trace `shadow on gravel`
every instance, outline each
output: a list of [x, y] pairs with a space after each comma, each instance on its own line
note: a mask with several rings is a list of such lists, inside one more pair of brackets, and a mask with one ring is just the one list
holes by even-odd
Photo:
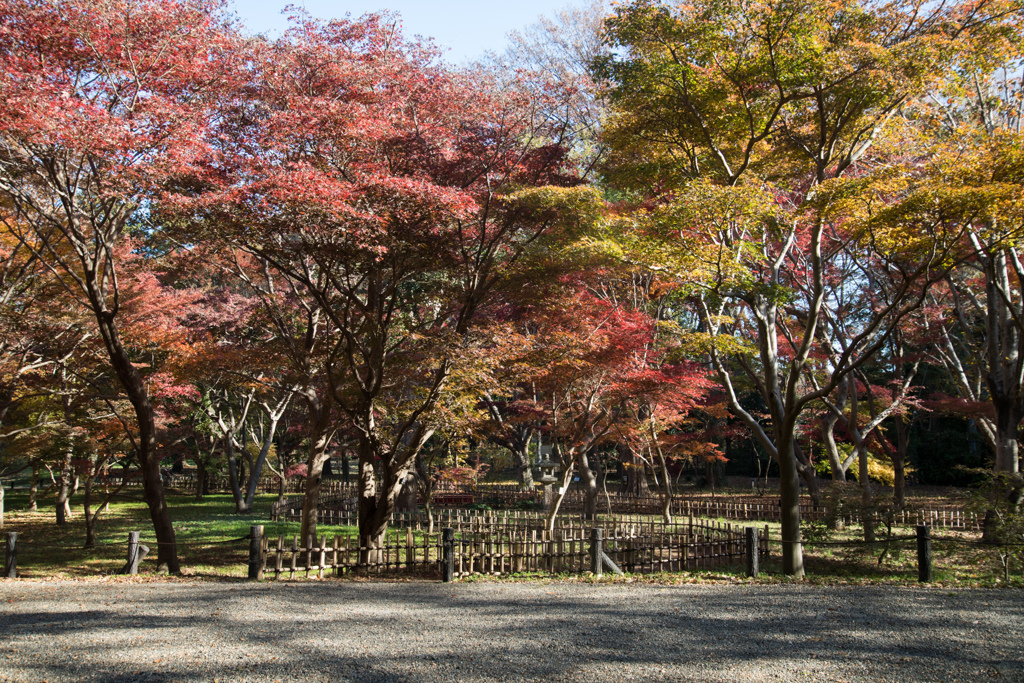
[[[111, 594], [123, 596], [109, 610], [0, 612], [0, 681], [4, 680], [3, 652], [15, 641], [46, 639], [31, 668], [35, 677], [61, 680], [63, 665], [56, 651], [65, 637], [78, 644], [88, 635], [92, 656], [123, 653], [125, 646], [140, 647], [138, 673], [114, 675], [99, 665], [82, 663], [74, 678], [93, 681], [251, 680], [400, 681], [495, 679], [614, 680], [620, 678], [651, 680], [738, 680], [764, 668], [828, 679], [839, 674], [872, 677], [871, 672], [887, 671], [893, 680], [921, 680], [920, 676], [897, 674], [903, 667], [942, 679], [950, 661], [967, 670], [992, 673], [992, 680], [1024, 680], [1024, 659], [1017, 629], [1024, 620], [1024, 600], [1018, 592], [959, 592], [952, 595], [928, 590], [880, 588], [818, 589], [810, 587], [748, 586], [714, 590], [686, 586], [639, 590], [629, 586], [528, 586], [323, 583], [204, 586], [110, 586]], [[146, 665], [170, 634], [188, 650], [203, 653], [202, 665], [180, 656], [160, 667]], [[996, 659], [978, 641], [1001, 638], [1011, 652]], [[86, 601], [98, 602], [95, 587]]]

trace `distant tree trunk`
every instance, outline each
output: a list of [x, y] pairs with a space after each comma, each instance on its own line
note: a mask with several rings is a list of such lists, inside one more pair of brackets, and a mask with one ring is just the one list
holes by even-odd
[[858, 456], [858, 477], [861, 490], [862, 518], [865, 542], [875, 542], [875, 523], [873, 511], [873, 497], [868, 474], [868, 456], [866, 444], [861, 441], [855, 445]]
[[229, 477], [229, 484], [236, 507], [236, 513], [244, 513], [248, 512], [245, 502], [245, 498], [241, 488], [241, 482], [244, 475], [244, 469], [236, 458], [234, 442], [232, 434], [225, 434], [224, 441], [227, 454]]
[[[855, 454], [846, 458], [840, 453], [835, 439], [834, 428], [839, 419], [837, 414], [829, 412], [823, 420], [822, 432], [825, 451], [829, 461], [831, 478], [834, 483], [844, 483], [847, 478], [847, 470]], [[842, 489], [834, 486], [832, 503], [833, 508], [828, 516], [831, 530], [842, 530], [845, 524], [843, 510], [844, 503]], [[845, 405], [845, 401], [837, 402], [840, 406]]]
[[418, 455], [415, 460], [415, 464], [417, 475], [416, 479], [418, 484], [424, 510], [427, 517], [428, 529], [427, 533], [431, 534], [434, 533], [434, 517], [432, 507], [432, 499], [434, 491], [434, 481], [429, 475], [422, 457]]
[[547, 514], [546, 523], [546, 530], [553, 533], [559, 509], [569, 488], [569, 485], [573, 478], [574, 470], [575, 458], [570, 458], [567, 462], [564, 458], [560, 458], [563, 465], [559, 487], [555, 492], [553, 504]]
[[577, 460], [580, 474], [580, 482], [584, 490], [584, 496], [583, 519], [588, 521], [596, 519], [597, 511], [598, 495], [599, 491], [597, 483], [597, 478], [591, 465], [587, 451], [581, 451], [578, 456]]
[[825, 417], [823, 421], [822, 432], [824, 445], [829, 461], [831, 477], [834, 482], [845, 482], [848, 465], [839, 451], [838, 446], [835, 440], [834, 429], [839, 417], [834, 413], [830, 412]]
[[207, 489], [209, 475], [204, 458], [197, 458], [196, 460], [195, 501], [202, 501]]
[[109, 510], [109, 500], [124, 488], [126, 481], [124, 481], [111, 492], [105, 484], [102, 502], [94, 512], [94, 497], [97, 472], [101, 471], [106, 463], [106, 458], [99, 460], [96, 454], [92, 453], [90, 459], [90, 468], [85, 483], [83, 510], [85, 521], [86, 533], [85, 548], [94, 548], [96, 541], [96, 531], [98, 520], [101, 514]]
[[64, 461], [60, 475], [59, 489], [55, 504], [56, 518], [56, 524], [63, 527], [67, 522], [67, 518], [70, 517], [69, 494], [70, 493], [73, 446], [69, 444], [66, 450]]
[[84, 548], [94, 548], [96, 540], [96, 519], [97, 515], [93, 513], [92, 506], [92, 497], [95, 479], [95, 473], [96, 455], [92, 454], [90, 458], [91, 464], [90, 471], [86, 479], [84, 490], [83, 513], [85, 521], [86, 536]]
[[627, 446], [619, 444], [619, 455], [624, 464], [624, 478], [620, 491], [625, 496], [644, 498], [650, 497], [650, 490], [646, 474], [646, 468], [642, 459]]
[[532, 490], [534, 483], [529, 452], [530, 443], [536, 430], [525, 426], [509, 424], [499, 405], [488, 392], [484, 392], [483, 397], [492, 421], [496, 426], [495, 431], [488, 436], [488, 440], [498, 446], [509, 450], [513, 457], [517, 472], [517, 477], [522, 490]]
[[894, 470], [894, 505], [897, 510], [903, 509], [905, 505], [905, 496], [906, 480], [905, 469], [906, 455], [909, 444], [909, 425], [898, 415], [895, 419], [895, 427], [897, 439], [897, 445], [895, 451], [890, 454]]
[[660, 489], [661, 497], [662, 520], [667, 524], [671, 524], [672, 520], [672, 502], [673, 498], [672, 479], [669, 472], [667, 460], [660, 445], [656, 445], [655, 451], [661, 470], [661, 475], [662, 485]]
[[410, 473], [406, 478], [396, 504], [396, 510], [408, 513], [412, 513], [416, 511], [418, 506], [418, 477]]
[[[1018, 397], [1011, 398], [995, 394], [992, 399], [996, 414], [995, 427], [995, 465], [994, 470], [995, 474], [1016, 475], [1019, 471], [1019, 454], [1018, 449], [1019, 427], [1021, 419], [1021, 411]], [[999, 517], [995, 509], [991, 509], [986, 514], [983, 524], [983, 541], [994, 542], [998, 540]], [[1013, 494], [1013, 489], [996, 479], [992, 494], [994, 498], [1010, 499]]]
[[28, 510], [33, 512], [37, 511], [37, 500], [39, 476], [41, 465], [36, 461], [32, 466], [30, 481], [28, 505]]
[[533, 474], [530, 460], [529, 447], [529, 440], [524, 443], [521, 441], [517, 442], [511, 450], [516, 466], [519, 483], [522, 490], [532, 490], [534, 486]]
[[275, 436], [280, 419], [288, 402], [282, 402], [273, 410], [268, 408], [267, 423], [260, 446], [260, 450], [255, 462], [252, 464], [250, 477], [243, 501], [246, 512], [251, 512], [258, 490], [259, 484], [266, 461]]

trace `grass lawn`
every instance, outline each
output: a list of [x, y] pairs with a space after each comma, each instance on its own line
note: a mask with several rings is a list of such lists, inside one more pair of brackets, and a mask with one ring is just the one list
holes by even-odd
[[[143, 573], [154, 572], [156, 551], [148, 508], [141, 499], [141, 491], [117, 498], [101, 516], [97, 525], [97, 548], [84, 550], [85, 528], [80, 495], [72, 498], [72, 519], [62, 528], [56, 526], [52, 497], [40, 498], [38, 512], [27, 512], [28, 493], [19, 492], [6, 494], [5, 531], [18, 531], [18, 575], [28, 578], [58, 577], [75, 578], [117, 573], [126, 561], [128, 531], [140, 531], [143, 544], [149, 543], [152, 550], [140, 569]], [[212, 494], [197, 502], [192, 495], [168, 495], [168, 502], [175, 528], [183, 576], [245, 577], [247, 572], [248, 540], [234, 540], [249, 535], [251, 525], [263, 525], [265, 535], [298, 534], [298, 522], [270, 522], [269, 510], [277, 496], [270, 494], [257, 496], [252, 514], [237, 515], [231, 494]], [[325, 534], [352, 533], [354, 528], [319, 525], [318, 532]]]
[[[823, 532], [820, 525], [806, 525], [804, 532], [804, 562], [808, 580], [812, 582], [873, 584], [877, 583], [918, 584], [918, 568], [916, 526], [893, 527], [892, 534], [895, 539], [887, 544], [883, 529], [878, 529], [877, 542], [872, 545], [863, 543], [863, 527], [851, 524], [841, 531]], [[1003, 568], [996, 548], [977, 545], [980, 534], [934, 527], [931, 531], [932, 539], [933, 578], [935, 585], [966, 587], [1024, 586], [1024, 566], [1017, 560], [1011, 560], [1008, 584], [1004, 579]], [[770, 560], [761, 562], [761, 571], [767, 573], [765, 580], [782, 580], [781, 544], [772, 542]], [[750, 524], [762, 529], [767, 523], [772, 541], [781, 539], [781, 524], [760, 522], [739, 522], [720, 518], [720, 522], [743, 526]], [[727, 573], [742, 577], [742, 567]]]
[[[85, 535], [80, 495], [72, 499], [72, 519], [63, 529], [54, 525], [53, 496], [40, 496], [38, 512], [27, 512], [27, 492], [6, 493], [5, 531], [18, 531], [18, 575], [27, 578], [86, 578], [115, 574], [125, 562], [128, 531], [141, 531], [143, 544], [154, 539], [148, 510], [137, 490], [117, 499], [98, 521], [97, 548], [82, 549]], [[230, 494], [214, 494], [197, 503], [192, 495], [167, 496], [176, 531], [183, 575], [190, 578], [243, 579], [247, 571], [249, 526], [260, 524], [269, 537], [298, 534], [298, 522], [270, 522], [269, 510], [277, 495], [259, 495], [252, 514], [237, 515]], [[860, 541], [862, 530], [855, 525], [841, 531], [827, 533], [808, 527], [805, 563], [809, 582], [917, 584], [917, 548], [913, 539], [891, 544], [881, 560], [886, 544], [881, 540], [873, 546], [839, 544]], [[973, 546], [977, 534], [934, 528], [933, 552], [935, 584], [952, 587], [1006, 586], [996, 548]], [[667, 582], [744, 579], [742, 566], [693, 573], [633, 576], [615, 580]], [[762, 582], [786, 581], [781, 575], [781, 546], [773, 542], [769, 561], [762, 561]], [[1021, 562], [1011, 559], [1009, 585], [1024, 587]], [[319, 525], [318, 534], [355, 534], [353, 527]], [[144, 576], [155, 574], [155, 547], [140, 569]], [[895, 537], [913, 537], [914, 527], [894, 528]], [[768, 524], [772, 539], [780, 539], [779, 524]], [[718, 520], [742, 527], [744, 522]], [[753, 522], [761, 529], [765, 522]]]

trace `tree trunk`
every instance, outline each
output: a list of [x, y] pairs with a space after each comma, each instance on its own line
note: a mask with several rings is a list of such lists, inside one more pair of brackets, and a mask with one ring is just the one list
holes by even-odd
[[1012, 400], [1001, 400], [996, 402], [996, 438], [995, 471], [1011, 474], [1019, 472], [1019, 461], [1018, 444], [1020, 417], [1020, 412]]
[[157, 543], [157, 560], [159, 569], [176, 575], [180, 572], [176, 548], [175, 534], [167, 505], [160, 472], [160, 459], [157, 448], [154, 410], [147, 391], [145, 382], [124, 348], [112, 315], [105, 310], [105, 301], [95, 290], [90, 290], [90, 295], [104, 342], [113, 368], [120, 381], [135, 412], [138, 427], [137, 452], [143, 477], [143, 494], [149, 509]]
[[[380, 532], [377, 520], [378, 503], [377, 480], [372, 466], [376, 455], [368, 444], [364, 444], [365, 438], [361, 438], [357, 476], [358, 490], [358, 512], [359, 542], [361, 547], [369, 548], [378, 546]], [[368, 550], [360, 556], [360, 562], [367, 563], [375, 559]]]
[[842, 456], [839, 451], [835, 440], [834, 429], [839, 417], [831, 412], [824, 419], [822, 430], [824, 446], [827, 455], [829, 459], [831, 477], [834, 482], [846, 482], [846, 471]]
[[591, 466], [587, 452], [580, 452], [577, 459], [580, 475], [580, 482], [583, 486], [584, 494], [583, 519], [589, 521], [595, 520], [597, 513], [598, 493], [597, 478]]
[[396, 502], [396, 510], [407, 513], [414, 513], [418, 507], [418, 491], [419, 487], [417, 482], [418, 477], [409, 474], [401, 488], [399, 496]]
[[[309, 448], [306, 461], [307, 471], [303, 493], [303, 504], [300, 531], [303, 543], [316, 533], [318, 510], [320, 481], [324, 462], [327, 457], [327, 449], [333, 434], [331, 430], [331, 410], [311, 386], [306, 386], [300, 394], [305, 401], [308, 412], [308, 432]], [[284, 470], [282, 464], [282, 475]]]
[[95, 479], [94, 473], [90, 472], [86, 480], [85, 485], [83, 508], [85, 523], [86, 536], [84, 548], [94, 548], [96, 539], [96, 515], [92, 510], [92, 495]]
[[663, 483], [660, 490], [661, 497], [662, 520], [667, 524], [672, 524], [672, 501], [673, 497], [672, 482], [668, 467], [667, 460], [659, 445], [656, 450], [658, 460], [661, 470], [661, 478]]
[[[1011, 493], [1011, 487], [1002, 482], [999, 475], [1016, 475], [1019, 471], [1019, 456], [1018, 445], [1020, 412], [1013, 400], [1004, 396], [992, 396], [996, 414], [995, 425], [996, 429], [995, 460], [994, 472], [997, 476], [993, 483], [992, 495], [994, 499], [1008, 499]], [[983, 524], [983, 542], [997, 542], [999, 535], [999, 521], [997, 512], [993, 509], [987, 512]]]
[[417, 474], [417, 481], [425, 513], [427, 517], [428, 525], [428, 533], [434, 533], [434, 518], [432, 508], [432, 499], [434, 491], [434, 482], [428, 473], [423, 458], [418, 455], [415, 459], [415, 467]]
[[196, 458], [196, 482], [195, 501], [202, 501], [204, 496], [207, 491], [208, 481], [209, 475], [205, 459], [201, 458]]
[[[241, 489], [241, 478], [242, 476], [236, 456], [232, 436], [229, 434], [224, 437], [227, 454], [229, 475], [229, 485], [236, 507], [236, 513], [243, 514], [249, 512], [244, 496]], [[307, 537], [303, 535], [303, 540]]]
[[563, 470], [559, 487], [555, 492], [553, 504], [547, 514], [546, 523], [546, 530], [553, 533], [558, 512], [566, 494], [569, 489], [569, 485], [573, 477], [575, 460], [571, 460], [567, 466], [564, 466], [564, 459], [563, 462]]
[[370, 549], [367, 555], [367, 562], [375, 561], [375, 550], [383, 541], [391, 517], [410, 471], [415, 465], [416, 454], [425, 439], [413, 438], [420, 446], [405, 443], [402, 447], [414, 449], [416, 453], [405, 453], [412, 456], [405, 468], [392, 468], [382, 467], [379, 490], [373, 466], [375, 460], [385, 461], [385, 454], [377, 452], [370, 440], [361, 435], [359, 450], [359, 531], [364, 544]]
[[799, 473], [807, 487], [807, 492], [815, 506], [820, 506], [822, 502], [820, 489], [818, 483], [817, 474], [813, 466], [801, 447], [796, 441], [794, 436], [793, 448], [797, 463], [798, 474]]
[[[416, 466], [416, 461], [424, 445], [435, 431], [421, 424], [408, 424], [393, 447], [394, 451], [383, 445], [375, 428], [360, 430], [358, 447], [359, 461], [359, 529], [362, 542], [368, 549], [366, 553], [367, 562], [373, 562], [376, 554], [376, 549], [383, 540], [398, 499], [408, 476]], [[374, 425], [372, 408], [361, 419], [363, 424]], [[375, 467], [379, 462], [379, 484]]]
[[37, 463], [33, 463], [30, 480], [28, 506], [28, 510], [33, 512], [37, 511], [37, 500], [39, 476], [41, 466]]
[[424, 510], [426, 515], [428, 527], [427, 532], [429, 534], [434, 534], [435, 520], [434, 515], [431, 504], [427, 501], [424, 505]]
[[307, 471], [303, 496], [303, 506], [300, 530], [301, 538], [304, 544], [311, 536], [315, 538], [318, 512], [319, 494], [323, 465], [328, 456], [327, 449], [330, 438], [325, 422], [327, 416], [322, 416], [317, 422], [315, 432], [310, 439], [310, 445], [307, 460]]
[[905, 497], [906, 479], [905, 470], [906, 454], [909, 443], [909, 426], [899, 414], [895, 418], [895, 424], [897, 443], [895, 451], [890, 454], [894, 470], [894, 505], [897, 510], [902, 510], [905, 505]]
[[70, 444], [65, 452], [65, 456], [60, 475], [60, 484], [55, 504], [56, 520], [57, 526], [63, 526], [67, 523], [67, 519], [70, 515], [69, 497], [71, 478], [71, 462], [73, 453], [73, 449]]
[[642, 459], [627, 446], [620, 445], [619, 449], [620, 457], [623, 457], [625, 478], [620, 489], [621, 493], [627, 496], [641, 498], [650, 497], [650, 491], [646, 473], [646, 469]]
[[863, 441], [858, 441], [855, 445], [858, 457], [858, 477], [861, 493], [862, 521], [865, 541], [872, 544], [875, 540], [875, 524], [873, 498], [868, 471], [868, 455], [866, 445]]
[[778, 462], [780, 469], [780, 505], [783, 568], [783, 574], [800, 578], [804, 576], [799, 504], [800, 498], [800, 482], [792, 435], [783, 435], [778, 441]]
[[521, 490], [525, 491], [534, 489], [534, 481], [529, 452], [529, 439], [525, 442], [519, 441], [510, 449], [517, 467], [517, 474]]
[[244, 499], [245, 511], [251, 512], [252, 508], [258, 489], [259, 482], [275, 435], [278, 423], [278, 419], [270, 418], [259, 454], [251, 469], [250, 477]]

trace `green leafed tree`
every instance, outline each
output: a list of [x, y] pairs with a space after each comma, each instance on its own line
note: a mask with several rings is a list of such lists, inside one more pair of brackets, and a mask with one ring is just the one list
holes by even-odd
[[[731, 408], [780, 465], [784, 572], [803, 575], [799, 506], [800, 475], [813, 483], [813, 468], [795, 439], [806, 407], [827, 397], [888, 339], [894, 327], [921, 301], [921, 289], [948, 260], [956, 241], [956, 227], [908, 241], [906, 250], [896, 248], [917, 225], [911, 221], [880, 222], [871, 209], [886, 198], [879, 185], [855, 179], [883, 171], [898, 161], [903, 108], [913, 99], [937, 87], [952, 73], [998, 52], [1017, 39], [1019, 3], [1002, 1], [940, 4], [795, 1], [706, 1], [677, 5], [641, 0], [620, 5], [606, 25], [614, 55], [597, 65], [599, 74], [608, 81], [611, 112], [605, 131], [610, 149], [607, 180], [636, 196], [654, 198], [657, 208], [637, 218], [647, 231], [638, 256], [687, 287], [701, 319], [695, 340], [726, 390]], [[891, 300], [866, 316], [840, 353], [824, 347], [822, 333], [830, 313], [831, 265], [838, 258], [861, 259], [863, 286], [880, 260], [901, 273]], [[756, 387], [769, 410], [767, 426], [739, 405], [737, 381]], [[835, 211], [837, 203], [863, 208], [854, 220]]]

